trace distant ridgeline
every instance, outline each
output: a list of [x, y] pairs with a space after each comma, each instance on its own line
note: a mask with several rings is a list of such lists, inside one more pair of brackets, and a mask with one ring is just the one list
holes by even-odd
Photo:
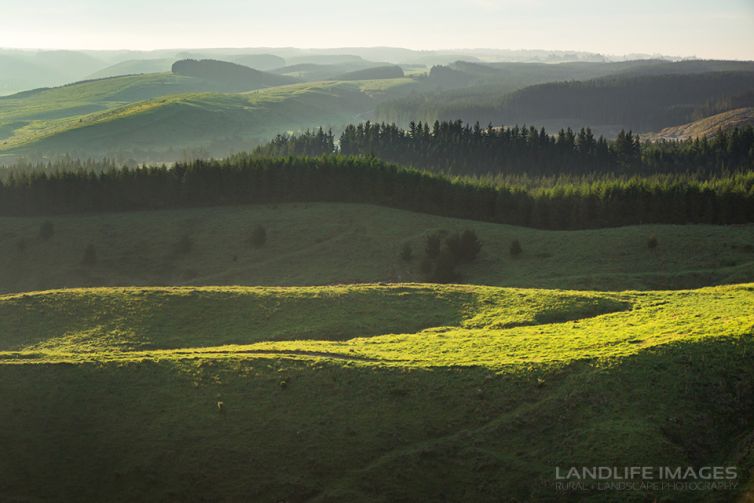
[[454, 175], [475, 175], [521, 173], [540, 175], [607, 173], [635, 174], [702, 172], [706, 174], [754, 169], [754, 129], [750, 126], [720, 132], [711, 139], [643, 143], [631, 132], [622, 131], [613, 142], [596, 136], [588, 129], [559, 131], [558, 135], [549, 135], [543, 128], [538, 130], [533, 127], [483, 128], [456, 122], [435, 122], [431, 129], [428, 123], [412, 123], [407, 130], [394, 125], [371, 123], [347, 126], [340, 138], [337, 150], [332, 134], [321, 130], [292, 136], [280, 135], [267, 145], [258, 148], [255, 153], [267, 156], [305, 155], [316, 156], [338, 152], [345, 155], [372, 155], [387, 161]]
[[230, 89], [249, 89], [278, 86], [297, 82], [297, 79], [260, 71], [243, 65], [217, 60], [198, 60], [186, 59], [175, 62], [172, 66], [172, 72], [177, 75], [181, 75], [225, 84]]
[[[467, 122], [506, 124], [537, 124], [552, 119], [568, 120], [568, 123], [590, 125], [619, 125], [635, 131], [653, 131], [687, 122], [735, 108], [754, 106], [754, 73], [749, 62], [740, 62], [746, 71], [712, 71], [701, 73], [664, 75], [642, 75], [639, 68], [630, 73], [585, 80], [576, 73], [559, 76], [559, 80], [532, 85], [514, 90], [495, 85], [460, 92], [450, 91], [434, 95], [418, 94], [380, 104], [377, 116], [384, 121], [404, 123], [411, 119], [446, 120], [462, 119]], [[682, 68], [676, 68], [660, 65], [666, 71], [676, 71]], [[580, 68], [582, 74], [589, 68]]]
[[88, 212], [143, 210], [228, 205], [315, 201], [368, 203], [440, 215], [552, 229], [590, 228], [648, 223], [711, 223], [724, 224], [754, 222], [754, 172], [739, 173], [705, 179], [688, 175], [660, 175], [628, 178], [604, 177], [530, 188], [441, 175], [389, 164], [376, 158], [329, 156], [314, 158], [307, 157], [265, 158], [247, 155], [240, 155], [221, 161], [199, 161], [167, 167], [146, 167], [131, 169], [60, 171], [30, 171], [15, 173], [0, 182], [0, 215], [39, 215]]

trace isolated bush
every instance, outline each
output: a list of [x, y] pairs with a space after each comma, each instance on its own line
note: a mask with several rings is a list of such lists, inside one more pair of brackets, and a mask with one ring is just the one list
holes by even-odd
[[511, 242], [509, 250], [511, 256], [515, 257], [519, 256], [522, 252], [522, 247], [518, 239], [515, 239]]
[[174, 245], [173, 250], [175, 255], [184, 255], [188, 254], [192, 251], [194, 242], [188, 234], [184, 234]]
[[85, 249], [81, 263], [82, 265], [87, 266], [92, 266], [96, 265], [97, 261], [97, 255], [95, 246], [93, 244], [89, 244]]
[[54, 236], [55, 232], [54, 224], [51, 221], [47, 220], [40, 224], [39, 231], [39, 237], [44, 240], [48, 240]]
[[654, 235], [650, 236], [647, 242], [647, 245], [648, 249], [653, 250], [657, 248], [658, 246], [658, 241], [657, 236]]
[[455, 269], [457, 261], [451, 252], [447, 249], [443, 249], [435, 262], [428, 278], [429, 281], [437, 283], [449, 283], [460, 280], [460, 276]]
[[25, 239], [21, 237], [16, 243], [17, 252], [22, 253], [27, 249], [27, 243]]
[[408, 262], [412, 261], [413, 255], [413, 251], [411, 246], [409, 243], [405, 243], [402, 248], [400, 253], [400, 257], [403, 261]]
[[445, 241], [446, 247], [458, 262], [471, 262], [477, 257], [481, 249], [481, 244], [475, 232], [467, 229], [461, 233], [455, 233], [448, 236]]
[[460, 252], [459, 259], [464, 262], [470, 262], [475, 260], [481, 250], [482, 245], [475, 231], [467, 229], [460, 234]]
[[432, 259], [436, 259], [440, 254], [441, 249], [442, 245], [442, 241], [443, 233], [439, 232], [435, 232], [437, 233], [430, 234], [425, 237], [425, 252], [428, 257]]
[[461, 261], [463, 252], [462, 248], [461, 235], [458, 233], [453, 233], [448, 236], [445, 240], [445, 246], [447, 250], [453, 257], [457, 261]]
[[429, 256], [424, 256], [420, 263], [420, 271], [423, 276], [427, 279], [431, 278], [431, 274], [433, 269], [433, 261]]
[[425, 249], [426, 255], [422, 261], [420, 269], [426, 280], [433, 282], [444, 283], [453, 282], [459, 280], [461, 275], [454, 268], [460, 263], [473, 261], [478, 255], [481, 249], [481, 244], [475, 232], [468, 229], [460, 233], [448, 234], [442, 231], [429, 235], [425, 238]]
[[262, 247], [266, 243], [267, 237], [267, 233], [265, 227], [261, 225], [259, 225], [254, 228], [250, 237], [250, 242], [253, 247], [257, 248]]

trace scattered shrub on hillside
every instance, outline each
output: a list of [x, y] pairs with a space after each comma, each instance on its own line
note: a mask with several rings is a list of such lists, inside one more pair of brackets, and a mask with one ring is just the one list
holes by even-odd
[[511, 242], [509, 250], [511, 257], [515, 257], [519, 256], [522, 252], [522, 247], [518, 239], [515, 239]]
[[648, 249], [653, 250], [657, 248], [658, 246], [658, 241], [657, 236], [654, 235], [650, 236], [647, 242], [647, 245]]
[[445, 244], [450, 252], [458, 262], [471, 262], [477, 257], [481, 249], [481, 244], [475, 232], [467, 229], [461, 233], [452, 234], [446, 238]]
[[27, 243], [25, 239], [21, 237], [16, 243], [16, 248], [19, 253], [23, 253], [27, 248]]
[[466, 230], [460, 233], [447, 234], [443, 231], [426, 236], [425, 249], [426, 254], [421, 263], [420, 270], [425, 279], [430, 282], [447, 283], [460, 280], [460, 275], [455, 269], [458, 264], [473, 261], [478, 255], [481, 249], [481, 244], [475, 232], [471, 230]]
[[460, 275], [455, 269], [457, 262], [457, 260], [451, 252], [446, 248], [441, 251], [441, 252], [434, 263], [427, 278], [428, 281], [436, 283], [450, 283], [460, 280]]
[[442, 245], [442, 241], [443, 233], [439, 231], [425, 236], [425, 252], [427, 256], [431, 259], [436, 259], [440, 254], [441, 249]]
[[428, 256], [424, 256], [421, 261], [419, 269], [421, 273], [425, 278], [429, 278], [433, 269], [433, 260]]
[[403, 261], [408, 262], [412, 261], [413, 255], [413, 251], [411, 246], [409, 243], [405, 243], [402, 248], [400, 253], [400, 257]]
[[267, 239], [267, 235], [266, 228], [261, 225], [257, 225], [253, 230], [249, 240], [252, 246], [256, 248], [259, 248], [265, 245]]
[[55, 232], [54, 224], [51, 221], [47, 220], [40, 224], [39, 231], [39, 237], [44, 240], [48, 240], [54, 236]]
[[81, 262], [82, 265], [90, 267], [97, 264], [97, 255], [95, 246], [92, 243], [86, 246]]
[[175, 255], [184, 255], [188, 254], [192, 251], [194, 243], [190, 236], [188, 234], [184, 234], [174, 245], [173, 250]]

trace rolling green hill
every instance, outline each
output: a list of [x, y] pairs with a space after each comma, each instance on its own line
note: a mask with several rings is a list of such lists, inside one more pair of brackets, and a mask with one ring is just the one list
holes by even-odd
[[123, 61], [97, 71], [91, 74], [87, 79], [99, 79], [119, 76], [152, 73], [162, 73], [170, 71], [175, 59], [167, 58], [156, 58], [154, 59], [140, 59]]
[[[3, 481], [0, 494], [6, 500], [191, 500], [363, 502], [406, 501], [520, 501], [731, 501], [751, 480], [754, 409], [753, 366], [754, 287], [750, 284], [689, 291], [603, 293], [405, 284], [296, 288], [125, 288], [55, 291], [0, 296], [0, 409]], [[738, 488], [706, 491], [655, 490], [562, 492], [555, 487], [555, 467], [587, 466], [709, 466], [736, 466]]]
[[195, 78], [215, 83], [222, 86], [226, 92], [237, 92], [269, 87], [281, 86], [294, 83], [298, 81], [294, 78], [261, 71], [239, 64], [224, 61], [207, 59], [203, 60], [184, 59], [175, 62], [171, 69], [174, 74]]
[[[464, 282], [503, 286], [618, 290], [657, 288], [687, 288], [754, 280], [754, 226], [659, 225], [578, 231], [549, 231], [441, 217], [365, 205], [312, 203], [265, 206], [196, 209], [53, 217], [54, 235], [46, 241], [38, 234], [44, 218], [0, 218], [0, 290], [18, 291], [68, 287], [122, 285], [318, 285], [340, 283], [422, 281], [420, 267], [425, 235], [433, 231], [475, 229], [483, 245], [478, 260], [461, 268]], [[266, 226], [268, 238], [264, 247], [255, 249], [247, 241], [256, 225]], [[97, 265], [81, 265], [85, 247], [90, 243], [96, 247]], [[411, 245], [414, 259], [407, 263], [398, 257], [405, 242]], [[525, 251], [518, 258], [510, 257], [509, 246], [517, 238]], [[193, 242], [189, 251], [178, 252], [178, 244], [185, 235]], [[647, 248], [647, 240], [655, 234], [660, 245], [653, 252]]]
[[341, 82], [325, 82], [280, 86], [248, 93], [219, 93], [227, 84], [174, 74], [146, 74], [93, 81], [0, 99], [0, 151], [25, 154], [66, 153], [88, 156], [122, 152], [140, 152], [148, 157], [153, 153], [178, 152], [185, 148], [204, 148], [217, 155], [249, 147], [282, 131], [347, 123], [370, 111], [385, 94], [403, 92], [414, 83], [411, 79]]

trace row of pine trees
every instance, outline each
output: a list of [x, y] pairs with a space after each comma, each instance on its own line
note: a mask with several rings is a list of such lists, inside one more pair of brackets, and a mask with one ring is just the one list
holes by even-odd
[[338, 152], [345, 155], [372, 155], [387, 161], [454, 175], [471, 175], [525, 173], [532, 175], [607, 173], [634, 174], [700, 172], [709, 174], [730, 171], [740, 171], [754, 168], [754, 130], [751, 126], [721, 132], [713, 138], [682, 141], [644, 142], [632, 132], [621, 131], [614, 140], [609, 141], [586, 128], [576, 132], [566, 128], [553, 135], [535, 127], [487, 128], [456, 122], [413, 123], [405, 130], [393, 124], [367, 123], [347, 126], [337, 141], [331, 131], [309, 131], [295, 136], [279, 135], [270, 143], [257, 149], [257, 154], [269, 156], [307, 155], [316, 156]]
[[128, 168], [24, 171], [0, 180], [0, 215], [41, 215], [88, 212], [141, 210], [246, 204], [263, 204], [293, 202], [337, 202], [374, 204], [434, 214], [550, 229], [575, 229], [650, 223], [708, 223], [725, 224], [754, 222], [754, 171], [704, 179], [687, 175], [666, 175], [594, 178], [545, 186], [508, 185], [461, 177], [453, 177], [390, 164], [373, 157], [324, 156], [320, 157], [264, 157], [244, 154], [222, 160], [181, 163], [171, 166]]

